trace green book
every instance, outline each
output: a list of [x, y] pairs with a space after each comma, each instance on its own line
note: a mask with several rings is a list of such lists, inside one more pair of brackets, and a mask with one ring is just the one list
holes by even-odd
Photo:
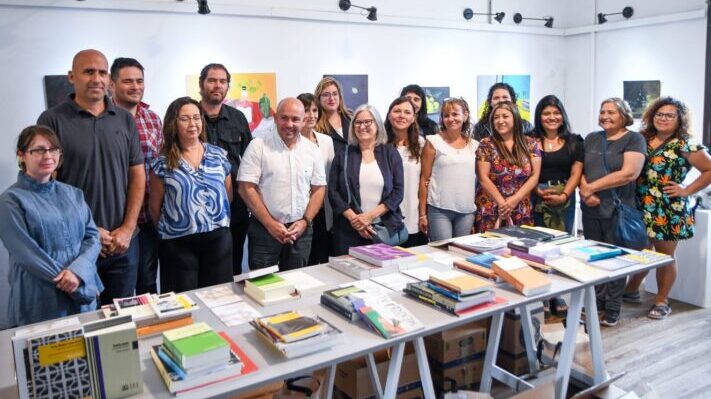
[[169, 331], [163, 334], [163, 344], [165, 348], [169, 350], [174, 357], [184, 369], [213, 364], [226, 364], [229, 359], [229, 354], [230, 350], [227, 342], [214, 331], [206, 325], [190, 329], [191, 325], [178, 329]]
[[264, 286], [283, 282], [285, 281], [282, 277], [272, 273], [273, 274], [269, 274], [248, 280], [252, 285], [259, 287], [264, 287]]

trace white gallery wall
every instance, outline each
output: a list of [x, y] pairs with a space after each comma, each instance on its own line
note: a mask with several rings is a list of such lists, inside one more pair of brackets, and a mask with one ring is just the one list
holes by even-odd
[[[404, 84], [417, 83], [423, 86], [450, 86], [451, 96], [462, 96], [475, 106], [477, 74], [531, 74], [531, 107], [544, 95], [555, 94], [563, 98], [577, 133], [594, 130], [597, 105], [605, 97], [622, 95], [622, 80], [661, 79], [663, 94], [677, 95], [687, 101], [695, 112], [695, 126], [701, 126], [705, 49], [705, 15], [685, 21], [596, 32], [586, 31], [584, 27], [593, 25], [595, 12], [622, 9], [621, 2], [610, 0], [494, 0], [491, 9], [508, 13], [503, 24], [485, 25], [486, 17], [477, 16], [470, 22], [460, 16], [466, 6], [485, 13], [488, 3], [459, 0], [359, 0], [356, 4], [378, 6], [379, 22], [366, 21], [355, 9], [346, 14], [337, 9], [337, 0], [303, 0], [297, 6], [293, 0], [210, 0], [211, 16], [197, 15], [195, 1], [153, 0], [40, 0], [28, 1], [0, 0], [0, 109], [5, 110], [0, 139], [0, 192], [16, 181], [17, 166], [13, 151], [17, 135], [45, 109], [43, 76], [67, 73], [74, 53], [85, 48], [98, 48], [111, 60], [119, 55], [137, 58], [146, 68], [146, 100], [161, 117], [170, 101], [186, 94], [186, 75], [197, 74], [207, 62], [222, 62], [233, 72], [276, 72], [278, 97], [293, 96], [313, 89], [324, 73], [369, 75], [369, 101], [383, 112]], [[706, 9], [705, 0], [629, 1], [641, 19]], [[526, 21], [518, 27], [510, 19], [515, 12], [534, 17], [552, 15], [556, 17], [555, 29], [542, 28], [540, 21]], [[0, 247], [0, 303], [6, 303], [8, 254]], [[0, 329], [6, 323], [4, 306], [0, 308]]]

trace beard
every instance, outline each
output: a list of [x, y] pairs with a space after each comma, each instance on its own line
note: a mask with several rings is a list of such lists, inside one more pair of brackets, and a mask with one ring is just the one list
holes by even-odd
[[217, 105], [222, 104], [226, 96], [226, 92], [222, 93], [218, 96], [216, 92], [208, 92], [204, 90], [201, 90], [200, 92], [202, 100], [203, 101], [211, 105]]

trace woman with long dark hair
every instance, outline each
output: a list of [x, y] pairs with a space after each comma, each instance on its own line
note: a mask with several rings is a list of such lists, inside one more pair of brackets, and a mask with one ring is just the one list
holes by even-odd
[[[484, 107], [484, 111], [481, 118], [474, 126], [474, 139], [481, 141], [483, 138], [491, 136], [493, 130], [490, 122], [492, 113], [494, 106], [501, 102], [510, 102], [517, 105], [517, 96], [513, 87], [505, 82], [498, 82], [490, 87]], [[529, 134], [533, 129], [531, 123], [526, 120], [521, 119], [522, 130], [523, 134]]]
[[494, 106], [490, 115], [490, 124], [493, 128], [491, 136], [483, 138], [477, 151], [477, 173], [482, 190], [477, 190], [476, 201], [477, 210], [475, 223], [476, 231], [482, 233], [490, 229], [509, 224], [517, 225], [532, 224], [531, 193], [538, 183], [541, 164], [540, 152], [536, 140], [525, 135], [522, 130], [521, 119], [515, 104], [505, 101]]
[[400, 206], [409, 235], [407, 240], [402, 246], [407, 247], [427, 244], [427, 236], [419, 231], [418, 220], [418, 195], [421, 166], [420, 157], [425, 140], [420, 135], [419, 128], [415, 118], [415, 105], [408, 97], [403, 96], [394, 100], [389, 107], [385, 123], [385, 128], [388, 138], [388, 143], [393, 145], [398, 151], [402, 159], [404, 178], [404, 192], [403, 201]]
[[[694, 216], [688, 200], [689, 196], [706, 187], [711, 183], [711, 159], [704, 146], [696, 142], [690, 134], [690, 114], [687, 106], [679, 100], [671, 97], [661, 97], [650, 104], [643, 115], [641, 133], [647, 142], [647, 162], [637, 182], [637, 196], [641, 203], [648, 234], [652, 247], [655, 251], [667, 254], [673, 257], [679, 241], [691, 238], [694, 233]], [[654, 304], [647, 315], [653, 319], [664, 319], [672, 312], [667, 299], [677, 275], [677, 264], [673, 264], [656, 269], [656, 278], [658, 289]], [[638, 289], [647, 272], [631, 277], [622, 300], [635, 303], [641, 302]], [[702, 173], [686, 186], [683, 185], [687, 172], [693, 167]]]
[[415, 84], [411, 84], [404, 87], [401, 91], [400, 96], [404, 96], [411, 100], [415, 108], [416, 120], [420, 130], [420, 133], [424, 136], [435, 134], [439, 131], [439, 127], [436, 122], [428, 117], [428, 110], [425, 92], [421, 86]]

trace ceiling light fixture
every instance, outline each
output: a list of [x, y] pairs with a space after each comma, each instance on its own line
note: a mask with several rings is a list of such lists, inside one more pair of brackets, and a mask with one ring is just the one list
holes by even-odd
[[515, 13], [513, 19], [516, 24], [520, 24], [523, 20], [538, 20], [545, 21], [547, 22], [543, 25], [548, 28], [552, 28], [553, 27], [554, 17], [550, 16], [545, 16], [541, 18], [532, 18], [524, 17], [519, 13]]
[[367, 11], [366, 18], [371, 21], [377, 21], [377, 8], [373, 6], [369, 7], [365, 7], [352, 4], [350, 0], [339, 0], [339, 8], [344, 11], [346, 11], [353, 7], [361, 9]]
[[494, 16], [493, 20], [495, 20], [499, 23], [501, 23], [505, 16], [505, 12], [487, 13], [474, 13], [472, 9], [470, 8], [466, 8], [463, 12], [463, 16], [466, 20], [470, 20], [475, 15], [479, 15]]
[[212, 12], [211, 11], [208, 6], [208, 1], [206, 0], [197, 0], [198, 6], [198, 13], [204, 15], [210, 14]]
[[633, 16], [634, 12], [633, 8], [629, 6], [626, 6], [621, 12], [613, 13], [602, 13], [602, 12], [597, 14], [599, 24], [603, 24], [608, 21], [607, 20], [607, 16], [615, 15], [619, 15], [621, 14], [625, 19], [629, 19]]

